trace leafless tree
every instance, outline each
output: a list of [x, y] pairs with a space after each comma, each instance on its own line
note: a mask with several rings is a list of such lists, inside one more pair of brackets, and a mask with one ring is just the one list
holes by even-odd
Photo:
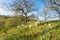
[[40, 0], [42, 1], [49, 6], [50, 6], [50, 7], [52, 11], [56, 11], [59, 15], [59, 21], [60, 19], [60, 0]]
[[12, 9], [16, 14], [17, 15], [21, 14], [21, 15], [25, 16], [26, 22], [27, 24], [28, 20], [28, 14], [33, 11], [34, 11], [34, 5], [35, 7], [34, 2], [33, 0], [14, 0], [14, 3], [9, 5], [13, 8]]
[[50, 11], [49, 12], [49, 7], [47, 5], [43, 10], [42, 14], [40, 14], [43, 19], [45, 22], [48, 21], [51, 16], [49, 13]]
[[51, 5], [51, 9], [52, 7], [59, 15], [59, 21], [60, 19], [60, 2], [59, 4], [60, 0], [50, 0]]

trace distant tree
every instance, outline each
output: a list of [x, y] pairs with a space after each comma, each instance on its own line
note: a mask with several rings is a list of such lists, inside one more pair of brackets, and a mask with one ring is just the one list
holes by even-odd
[[60, 19], [60, 0], [50, 0], [51, 5], [51, 9], [52, 7], [59, 15], [59, 21]]
[[26, 24], [28, 21], [28, 14], [33, 11], [34, 11], [34, 4], [33, 0], [15, 0], [12, 5], [11, 3], [10, 6], [11, 6], [13, 11], [14, 11], [16, 16], [21, 14], [21, 15], [25, 16]]
[[50, 13], [49, 8], [47, 5], [43, 10], [43, 13], [39, 15], [41, 15], [42, 18], [43, 16], [43, 19], [45, 22], [48, 21], [51, 15], [49, 15], [49, 11]]
[[59, 15], [59, 21], [60, 19], [60, 0], [40, 0], [44, 2], [42, 3], [44, 3], [49, 6], [50, 6], [51, 11], [56, 11]]
[[48, 14], [46, 9], [44, 9], [44, 13], [43, 11], [42, 15], [45, 22], [48, 20]]

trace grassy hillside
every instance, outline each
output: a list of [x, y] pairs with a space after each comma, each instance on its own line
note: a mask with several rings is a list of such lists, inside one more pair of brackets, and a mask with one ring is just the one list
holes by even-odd
[[[47, 24], [43, 23], [39, 22], [40, 23], [34, 24], [37, 22], [34, 21], [33, 23], [33, 21], [27, 24], [23, 24], [25, 25], [21, 24], [21, 26], [19, 21], [19, 23], [15, 21], [11, 18], [10, 18], [6, 20], [4, 24], [4, 27], [0, 29], [0, 40], [60, 40], [60, 21], [59, 20], [57, 21], [50, 21], [45, 23]], [[17, 24], [17, 25], [16, 26], [16, 24]], [[14, 27], [14, 25], [15, 25], [15, 26]]]
[[60, 21], [56, 21], [52, 22], [48, 22], [48, 24], [39, 25], [42, 23], [38, 23], [36, 26], [34, 22], [27, 23], [29, 24], [27, 26], [27, 24], [20, 26], [13, 27], [9, 28], [9, 27], [1, 29], [0, 34], [0, 40], [60, 40]]

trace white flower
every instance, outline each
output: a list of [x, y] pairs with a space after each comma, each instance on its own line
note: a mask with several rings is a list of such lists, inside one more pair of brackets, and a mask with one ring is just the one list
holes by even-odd
[[47, 24], [50, 26], [51, 26], [51, 24]]
[[29, 25], [30, 29], [32, 26], [33, 25]]
[[23, 23], [22, 26], [24, 26]]
[[16, 26], [19, 28], [21, 26]]

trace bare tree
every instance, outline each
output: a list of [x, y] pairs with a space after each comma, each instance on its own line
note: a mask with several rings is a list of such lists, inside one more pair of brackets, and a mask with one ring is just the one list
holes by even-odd
[[43, 17], [45, 22], [48, 20], [48, 16], [47, 18], [48, 14], [46, 9], [44, 9], [44, 12], [42, 14]]
[[51, 16], [49, 14], [50, 10], [49, 12], [49, 7], [47, 6], [43, 9], [43, 13], [39, 15], [41, 15], [41, 16], [45, 22], [48, 21]]
[[49, 5], [52, 11], [56, 11], [59, 15], [59, 21], [60, 19], [60, 0], [40, 0], [42, 1], [46, 4], [48, 4], [48, 7]]
[[60, 0], [50, 0], [51, 5], [51, 9], [52, 7], [59, 15], [59, 21], [60, 19], [60, 2], [59, 4]]
[[34, 11], [34, 2], [31, 0], [15, 0], [13, 4], [11, 4], [9, 5], [13, 8], [11, 9], [14, 10], [16, 14], [17, 15], [21, 14], [21, 15], [25, 16], [26, 22], [27, 24], [28, 20], [28, 14], [33, 11]]

